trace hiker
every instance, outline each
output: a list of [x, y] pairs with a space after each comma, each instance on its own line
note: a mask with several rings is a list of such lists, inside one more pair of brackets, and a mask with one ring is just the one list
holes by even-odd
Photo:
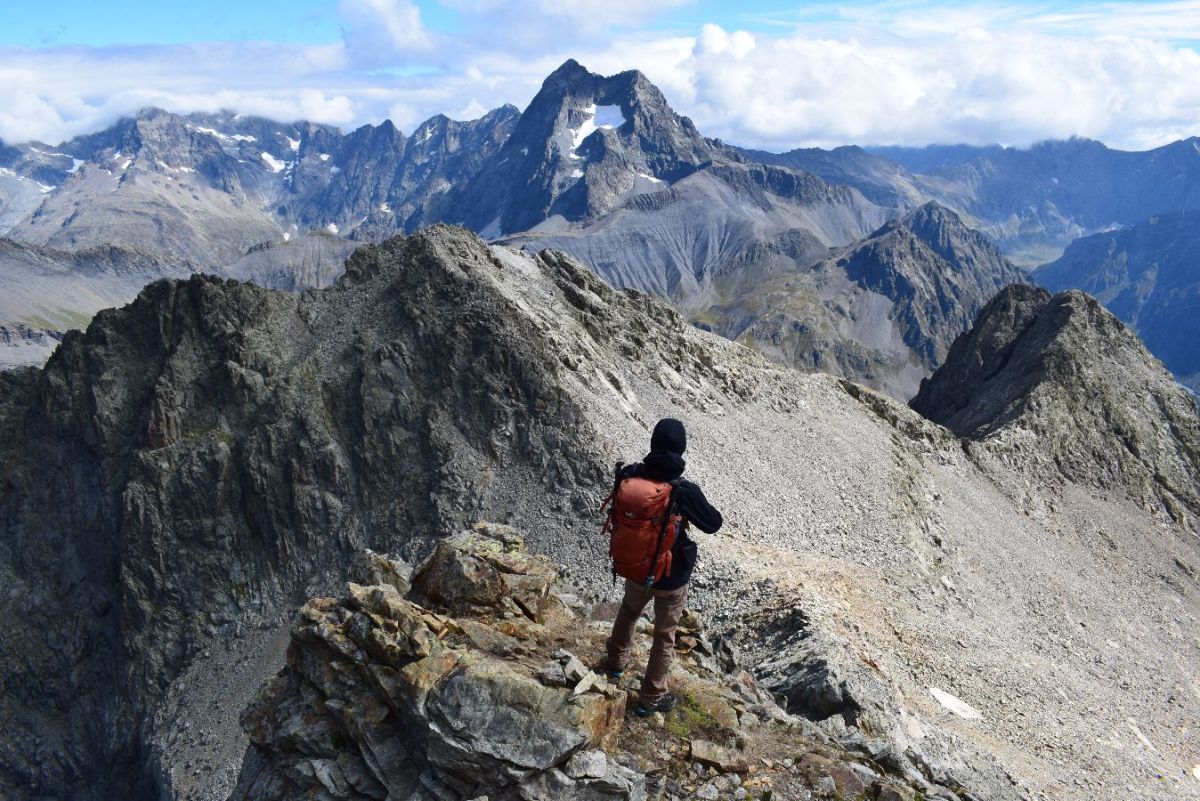
[[685, 467], [686, 431], [682, 422], [667, 417], [654, 425], [649, 452], [640, 463], [624, 466], [618, 462], [613, 492], [605, 503], [610, 508], [604, 530], [611, 535], [610, 545], [614, 574], [625, 577], [624, 596], [607, 643], [606, 671], [611, 678], [619, 680], [628, 662], [637, 619], [652, 598], [655, 616], [653, 642], [635, 713], [642, 717], [673, 709], [678, 701], [667, 689], [667, 678], [673, 657], [675, 636], [687, 597], [687, 586], [697, 557], [696, 544], [686, 535], [689, 522], [706, 533], [715, 533], [723, 524], [721, 513], [710, 504], [697, 484], [681, 479]]

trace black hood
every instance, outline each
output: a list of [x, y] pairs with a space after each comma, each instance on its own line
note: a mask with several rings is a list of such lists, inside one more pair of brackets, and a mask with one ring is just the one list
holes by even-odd
[[652, 434], [650, 448], [651, 452], [664, 451], [681, 455], [686, 451], [687, 438], [685, 426], [681, 421], [671, 418], [664, 418], [657, 422]]
[[681, 421], [670, 418], [664, 418], [657, 423], [651, 436], [651, 450], [643, 460], [648, 477], [656, 480], [669, 481], [680, 477], [685, 469], [686, 463], [682, 456], [686, 448], [686, 429]]

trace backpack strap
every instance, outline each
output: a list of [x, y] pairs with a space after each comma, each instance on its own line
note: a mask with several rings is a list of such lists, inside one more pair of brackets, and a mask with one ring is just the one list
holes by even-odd
[[676, 479], [669, 482], [671, 490], [667, 506], [663, 516], [663, 520], [657, 540], [654, 555], [650, 565], [649, 572], [645, 586], [647, 590], [652, 590], [655, 582], [655, 575], [657, 571], [657, 564], [665, 537], [665, 533], [673, 515], [676, 501], [676, 496], [675, 492], [681, 483], [681, 479]]
[[603, 501], [600, 508], [601, 513], [607, 511], [605, 522], [602, 528], [601, 535], [610, 533], [615, 523], [612, 513], [615, 504], [615, 500], [622, 480], [622, 473], [625, 463], [618, 460], [615, 466], [613, 487], [610, 493]]
[[[615, 509], [615, 501], [622, 479], [622, 473], [625, 463], [618, 460], [615, 465], [613, 488], [600, 507], [601, 512], [607, 511], [601, 533], [602, 537], [606, 535], [611, 537], [615, 529], [616, 522], [613, 513]], [[617, 574], [615, 564], [611, 565], [613, 585], [615, 586]]]

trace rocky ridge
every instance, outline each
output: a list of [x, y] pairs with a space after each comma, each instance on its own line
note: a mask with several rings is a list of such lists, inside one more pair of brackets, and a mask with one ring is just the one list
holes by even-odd
[[[1013, 285], [983, 308], [973, 328], [954, 343], [945, 364], [923, 383], [911, 406], [918, 412], [1011, 462], [1043, 465], [1076, 484], [1123, 487], [1148, 508], [1161, 509], [1176, 522], [1194, 526], [1200, 511], [1200, 498], [1195, 479], [1200, 470], [1200, 422], [1195, 401], [1149, 353], [1134, 334], [1093, 298], [1075, 290], [1051, 296], [1045, 289]], [[1163, 437], [1164, 423], [1172, 436]]]
[[[0, 581], [6, 702], [0, 709], [0, 785], [7, 796], [200, 798], [236, 782], [246, 742], [235, 720], [284, 648], [281, 618], [313, 596], [337, 596], [348, 567], [366, 547], [419, 561], [438, 539], [482, 518], [514, 525], [593, 603], [609, 600], [608, 579], [592, 521], [614, 460], [637, 458], [659, 416], [679, 416], [689, 427], [688, 473], [727, 514], [721, 534], [696, 536], [703, 559], [691, 591], [713, 634], [724, 634], [745, 651], [758, 681], [823, 733], [881, 765], [889, 760], [955, 792], [989, 798], [1197, 795], [1184, 730], [1197, 715], [1186, 668], [1200, 657], [1190, 633], [1200, 619], [1195, 535], [1166, 517], [1147, 514], [1120, 485], [1034, 482], [1025, 462], [994, 459], [901, 405], [856, 384], [783, 368], [715, 335], [696, 330], [666, 304], [633, 290], [618, 291], [561, 252], [519, 253], [445, 226], [357, 251], [338, 285], [297, 296], [205, 276], [153, 284], [126, 308], [100, 312], [85, 333], [70, 333], [45, 369], [0, 374]], [[1175, 436], [1164, 419], [1157, 436]]]

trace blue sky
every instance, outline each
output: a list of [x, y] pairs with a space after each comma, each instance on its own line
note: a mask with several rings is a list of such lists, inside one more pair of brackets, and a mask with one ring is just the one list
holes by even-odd
[[1017, 3], [1006, 0], [899, 0], [801, 4], [773, 1], [733, 3], [698, 0], [247, 0], [179, 3], [58, 1], [10, 4], [0, 34], [0, 139], [57, 141], [97, 129], [150, 104], [181, 112], [225, 108], [284, 119], [310, 119], [347, 128], [388, 118], [407, 131], [435, 112], [468, 119], [504, 103], [526, 106], [545, 76], [569, 56], [601, 74], [639, 68], [662, 89], [675, 109], [692, 117], [706, 134], [744, 145], [771, 149], [848, 144], [1000, 143], [1018, 145], [1079, 134], [1133, 150], [1200, 133], [1200, 0]]
[[[91, 45], [168, 44], [201, 41], [270, 41], [310, 45], [337, 41], [342, 34], [337, 0], [258, 0], [214, 0], [186, 3], [166, 3], [149, 0], [102, 4], [87, 0], [56, 0], [51, 13], [37, 3], [23, 3], [5, 10], [0, 43], [39, 47], [54, 45]], [[694, 30], [707, 22], [730, 29], [767, 30], [800, 22], [832, 21], [839, 17], [838, 8], [864, 3], [806, 4], [779, 1], [736, 3], [699, 0], [673, 8], [646, 22], [643, 29], [667, 32]], [[462, 12], [436, 1], [417, 2], [424, 24], [431, 30], [450, 33], [470, 26]]]

